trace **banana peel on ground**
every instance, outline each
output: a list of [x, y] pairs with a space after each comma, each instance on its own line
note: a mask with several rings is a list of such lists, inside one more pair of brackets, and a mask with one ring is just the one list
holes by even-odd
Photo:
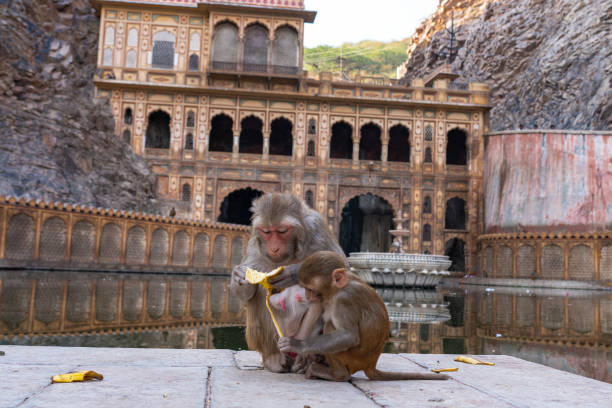
[[461, 362], [469, 364], [480, 365], [485, 365], [494, 366], [495, 364], [491, 362], [487, 362], [476, 359], [472, 357], [464, 356], [458, 356], [453, 360], [456, 361]]
[[267, 273], [257, 271], [253, 269], [247, 267], [245, 274], [245, 280], [252, 284], [260, 284], [267, 290], [266, 305], [274, 324], [277, 331], [280, 337], [284, 337], [284, 336], [276, 318], [270, 306], [269, 300], [275, 289], [272, 284], [267, 281], [284, 270], [282, 266]]
[[94, 380], [103, 380], [103, 375], [93, 371], [85, 370], [76, 372], [56, 375], [51, 378], [52, 383], [63, 383], [80, 382]]
[[431, 371], [435, 373], [450, 372], [454, 372], [458, 371], [458, 368], [456, 367], [452, 367], [454, 368], [447, 368], [431, 369]]

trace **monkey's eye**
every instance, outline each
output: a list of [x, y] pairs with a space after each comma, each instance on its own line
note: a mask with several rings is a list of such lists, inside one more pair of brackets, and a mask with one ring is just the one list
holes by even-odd
[[269, 234], [270, 232], [269, 230], [265, 229], [260, 229], [259, 231], [264, 234]]
[[278, 230], [277, 228], [277, 233], [282, 234], [286, 233], [289, 230], [285, 228], [279, 228]]

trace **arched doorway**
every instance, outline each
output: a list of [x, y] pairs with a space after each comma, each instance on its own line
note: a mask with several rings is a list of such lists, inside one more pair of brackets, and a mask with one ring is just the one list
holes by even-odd
[[241, 125], [242, 129], [240, 134], [239, 145], [239, 153], [263, 154], [263, 132], [262, 134], [263, 122], [258, 118], [251, 115], [242, 120]]
[[252, 205], [252, 201], [262, 195], [263, 192], [249, 188], [237, 190], [229, 194], [223, 201], [220, 208], [220, 214], [217, 221], [220, 222], [246, 225], [250, 225], [252, 213], [250, 209]]
[[145, 138], [145, 148], [155, 148], [168, 149], [170, 146], [170, 115], [161, 110], [156, 110], [149, 115]]
[[339, 241], [342, 248], [347, 255], [351, 252], [388, 252], [391, 244], [391, 236], [389, 231], [393, 226], [393, 210], [390, 204], [383, 199], [369, 193], [352, 198], [342, 210], [342, 216], [340, 224]]
[[464, 243], [461, 239], [457, 238], [452, 238], [445, 243], [445, 250], [444, 254], [449, 257], [452, 262], [451, 266], [449, 268], [450, 271], [465, 271], [465, 248]]

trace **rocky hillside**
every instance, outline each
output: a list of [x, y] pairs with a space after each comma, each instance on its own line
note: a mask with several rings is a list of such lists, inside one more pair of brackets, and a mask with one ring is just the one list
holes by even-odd
[[452, 61], [453, 68], [466, 80], [488, 82], [492, 87], [491, 130], [505, 130], [519, 128], [554, 128], [608, 130], [612, 128], [612, 2], [608, 0], [441, 0], [438, 10], [421, 24], [412, 38], [408, 48], [409, 58], [404, 67], [405, 77], [422, 77], [444, 62], [442, 56], [449, 43], [445, 25], [454, 12], [458, 53]]
[[98, 36], [98, 20], [89, 0], [8, 0], [0, 2], [0, 123], [0, 194], [26, 196], [47, 200], [71, 202], [129, 210], [156, 211], [157, 205], [154, 199], [155, 178], [145, 162], [113, 134], [113, 119], [107, 101], [94, 100], [94, 87], [92, 79], [95, 70]]

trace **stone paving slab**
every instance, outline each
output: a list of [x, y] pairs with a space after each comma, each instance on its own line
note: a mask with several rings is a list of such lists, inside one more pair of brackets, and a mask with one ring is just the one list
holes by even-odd
[[467, 385], [496, 399], [508, 403], [515, 407], [565, 407], [598, 408], [612, 406], [612, 384], [602, 382], [555, 369], [509, 356], [501, 355], [473, 356], [484, 361], [494, 362], [496, 366], [472, 365], [453, 361], [454, 355], [399, 354], [400, 356], [423, 366], [431, 368], [444, 367], [459, 367], [459, 371], [452, 373], [447, 373], [457, 382]]
[[14, 364], [53, 365], [66, 364], [83, 366], [101, 364], [108, 366], [118, 365], [123, 366], [166, 366], [171, 367], [236, 366], [233, 357], [234, 353], [230, 350], [178, 349], [125, 348], [67, 347], [43, 346], [39, 347], [31, 346], [0, 346], [0, 350], [4, 350], [7, 355], [0, 357], [0, 364]]
[[305, 379], [303, 375], [297, 374], [277, 374], [262, 370], [256, 371], [222, 367], [214, 369], [211, 376], [212, 387], [211, 392], [212, 401], [211, 408], [241, 408], [250, 407], [281, 408], [309, 406], [313, 408], [318, 407], [335, 407], [366, 408], [379, 407], [351, 384], [346, 382], [335, 382]]
[[[0, 363], [0, 408], [16, 406], [27, 398], [41, 391], [45, 388], [49, 386], [51, 376], [61, 373], [69, 372], [76, 367], [72, 366], [29, 366], [6, 364]], [[5, 357], [0, 357], [0, 361]]]

